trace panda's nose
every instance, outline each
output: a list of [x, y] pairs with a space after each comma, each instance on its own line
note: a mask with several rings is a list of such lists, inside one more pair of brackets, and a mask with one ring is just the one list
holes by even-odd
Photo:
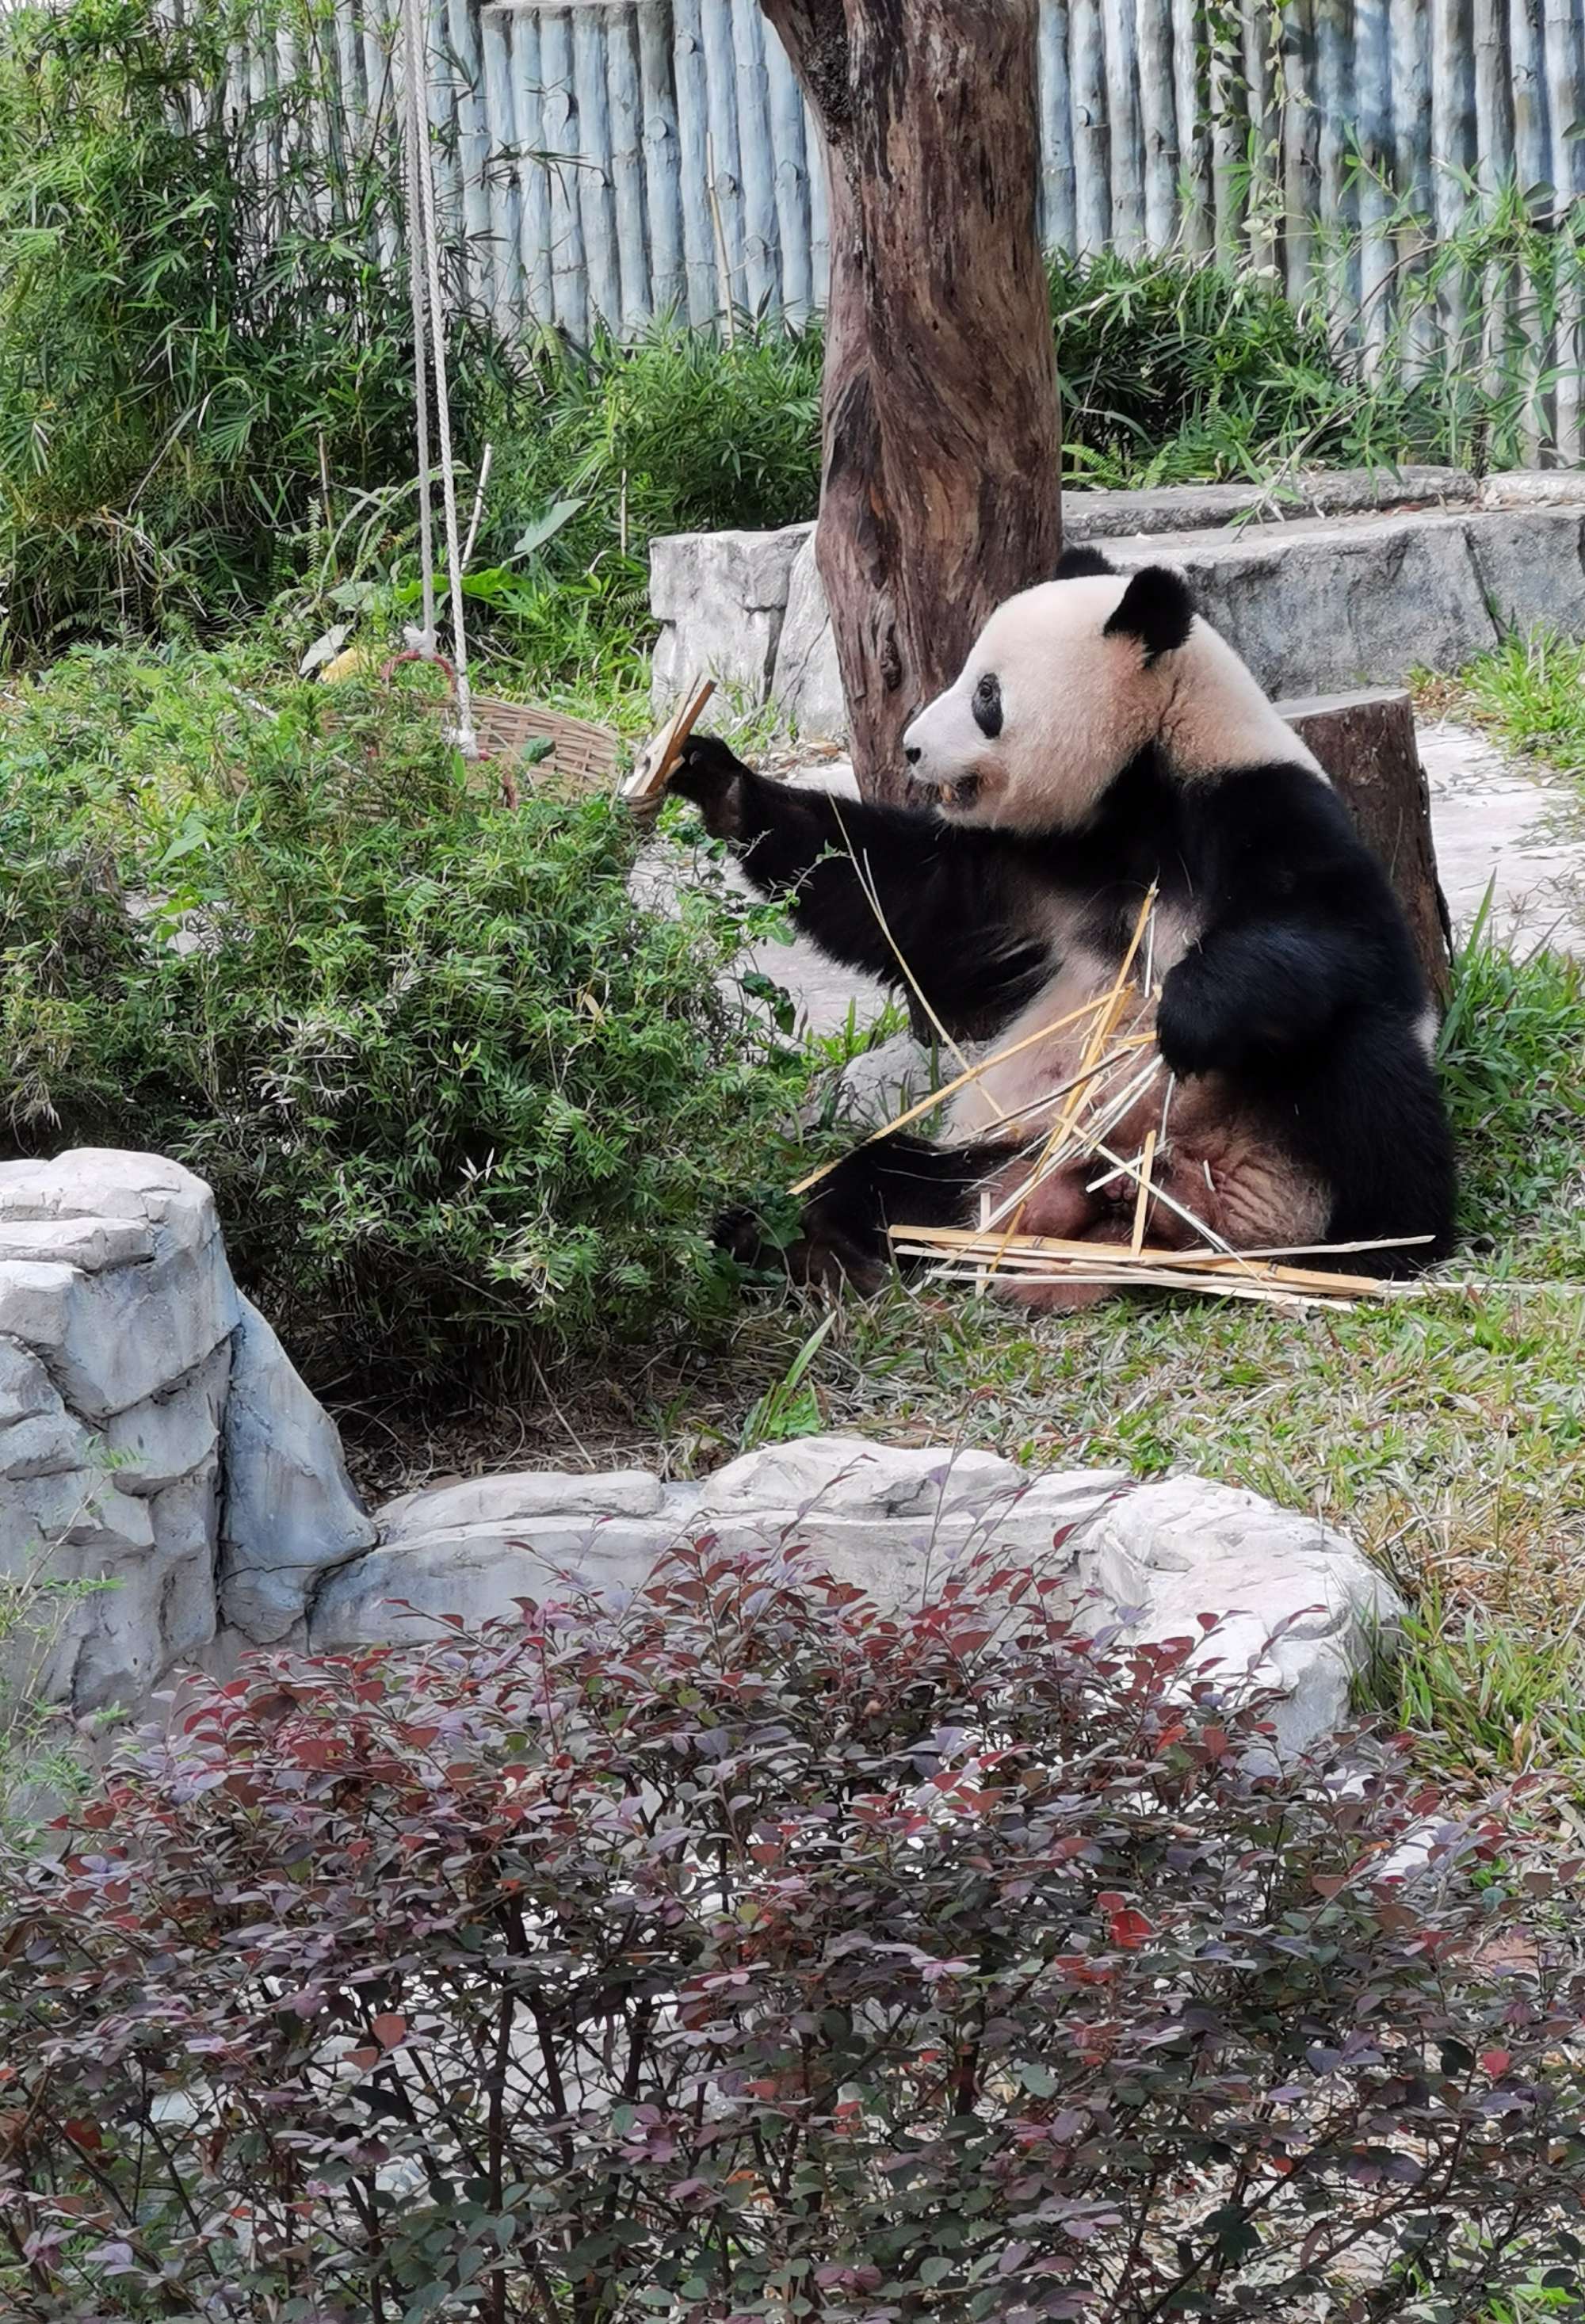
[[907, 762], [911, 765], [917, 764], [921, 756], [921, 746], [915, 744], [906, 744], [904, 753]]

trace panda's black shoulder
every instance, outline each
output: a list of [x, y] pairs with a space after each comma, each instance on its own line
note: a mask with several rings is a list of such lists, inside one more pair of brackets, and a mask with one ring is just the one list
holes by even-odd
[[1359, 833], [1349, 809], [1332, 785], [1312, 769], [1297, 762], [1280, 761], [1223, 770], [1184, 786], [1179, 818], [1204, 882], [1227, 902], [1323, 906], [1329, 918], [1362, 934], [1407, 939], [1401, 908], [1384, 866]]
[[1302, 853], [1317, 859], [1349, 862], [1368, 853], [1345, 805], [1329, 781], [1298, 761], [1279, 761], [1212, 770], [1181, 785], [1184, 816], [1217, 834], [1224, 845], [1241, 851]]

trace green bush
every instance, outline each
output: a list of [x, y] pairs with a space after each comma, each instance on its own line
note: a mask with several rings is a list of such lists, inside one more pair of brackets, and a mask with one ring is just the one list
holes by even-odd
[[708, 1237], [715, 1208], [771, 1157], [806, 1069], [733, 980], [718, 981], [749, 931], [769, 924], [707, 875], [667, 914], [640, 908], [630, 892], [635, 825], [618, 802], [532, 796], [507, 813], [447, 746], [422, 704], [337, 687], [335, 700], [231, 658], [190, 654], [163, 661], [85, 651], [18, 694], [0, 731], [0, 1134], [16, 1154], [129, 1142], [178, 1157], [214, 1185], [236, 1267], [322, 1379], [331, 1370], [422, 1379], [458, 1362], [502, 1367], [691, 1328], [724, 1309], [728, 1282]]
[[1106, 484], [1175, 484], [1248, 475], [1275, 465], [1310, 438], [1309, 457], [1322, 459], [1340, 437], [1339, 416], [1358, 399], [1318, 318], [1295, 311], [1273, 275], [1170, 258], [1055, 254], [1048, 262], [1051, 302], [1064, 404], [1064, 464], [1074, 482]]
[[[209, 622], [258, 607], [299, 570], [326, 475], [342, 489], [408, 483], [412, 476], [412, 344], [405, 290], [381, 261], [398, 180], [388, 136], [364, 152], [309, 134], [327, 89], [335, 25], [322, 0], [228, 1], [173, 14], [156, 0], [70, 0], [0, 20], [0, 564], [10, 576], [9, 641], [14, 653], [35, 654], [69, 637]], [[507, 375], [487, 335], [466, 311], [456, 323], [458, 428], [465, 439], [483, 400], [498, 397]], [[231, 45], [244, 22], [295, 65], [250, 109], [224, 101]]]
[[[160, 0], [65, 0], [0, 15], [0, 564], [12, 578], [4, 640], [14, 657], [38, 657], [69, 638], [183, 633], [252, 614], [285, 591], [320, 630], [348, 613], [402, 610], [415, 589], [411, 339], [401, 254], [401, 178], [389, 106], [373, 129], [347, 115], [336, 76], [333, 0], [228, 0], [174, 15]], [[465, 470], [494, 443], [493, 484], [468, 588], [490, 640], [534, 685], [630, 686], [649, 629], [645, 553], [656, 533], [699, 528], [775, 526], [814, 515], [818, 502], [821, 330], [742, 318], [730, 337], [663, 320], [632, 347], [601, 336], [585, 351], [548, 337], [509, 347], [461, 296], [453, 283], [454, 422]], [[1050, 300], [1066, 407], [1064, 471], [1074, 484], [1125, 484], [1262, 475], [1304, 461], [1519, 460], [1534, 415], [1523, 318], [1533, 295], [1544, 328], [1579, 272], [1576, 238], [1546, 231], [1506, 191], [1401, 284], [1401, 331], [1442, 332], [1436, 302], [1499, 279], [1512, 286], [1510, 337], [1473, 362], [1364, 367], [1340, 351], [1317, 315], [1293, 309], [1271, 270], [1171, 256], [1052, 258]], [[243, 30], [277, 59], [275, 85], [242, 103], [220, 101]], [[1322, 268], [1346, 278], [1349, 252], [1326, 247]]]
[[[730, 340], [662, 319], [637, 344], [624, 347], [603, 332], [585, 354], [547, 337], [531, 348], [497, 433], [489, 520], [466, 587], [493, 625], [493, 640], [539, 681], [600, 685], [631, 672], [636, 650], [649, 640], [647, 546], [658, 534], [700, 530], [777, 527], [814, 516], [819, 499], [820, 334], [743, 323]], [[541, 532], [550, 511], [559, 519], [555, 532], [527, 554], [521, 544]]]

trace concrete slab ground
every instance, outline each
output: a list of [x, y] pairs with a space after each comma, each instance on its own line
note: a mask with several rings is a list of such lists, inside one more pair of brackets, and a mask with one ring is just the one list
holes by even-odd
[[1560, 779], [1549, 781], [1510, 761], [1481, 734], [1450, 722], [1438, 722], [1419, 727], [1420, 750], [1431, 788], [1434, 842], [1442, 884], [1456, 929], [1464, 932], [1476, 917], [1489, 885], [1492, 892], [1491, 921], [1496, 933], [1521, 947], [1545, 946], [1585, 956], [1585, 805], [1572, 788]]

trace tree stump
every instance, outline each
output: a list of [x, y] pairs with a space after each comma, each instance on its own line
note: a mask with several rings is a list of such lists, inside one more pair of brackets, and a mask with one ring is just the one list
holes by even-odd
[[1060, 551], [1059, 419], [1055, 346], [1036, 208], [1040, 180], [1037, 0], [761, 0], [821, 128], [829, 190], [830, 275], [823, 398], [823, 488], [815, 555], [829, 605], [857, 779], [864, 797], [899, 799], [906, 792], [899, 737], [915, 713], [954, 680], [986, 618], [1011, 594], [1050, 576]]
[[1386, 868], [1405, 909], [1420, 959], [1438, 1009], [1445, 1008], [1451, 988], [1451, 926], [1435, 861], [1428, 784], [1418, 754], [1411, 698], [1406, 691], [1385, 688], [1285, 701], [1276, 706], [1325, 770], [1363, 837]]

